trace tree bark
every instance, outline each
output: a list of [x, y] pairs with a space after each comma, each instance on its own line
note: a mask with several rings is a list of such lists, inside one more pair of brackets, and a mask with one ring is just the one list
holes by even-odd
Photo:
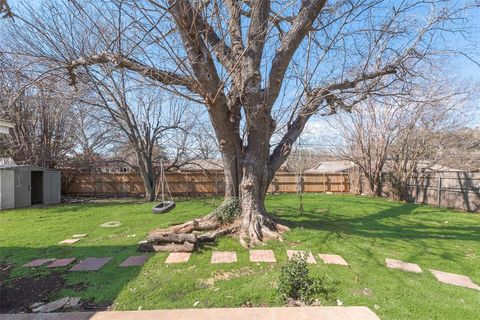
[[145, 190], [145, 196], [144, 198], [146, 202], [151, 202], [155, 200], [155, 192], [156, 188], [154, 176], [155, 176], [152, 159], [148, 159], [148, 157], [141, 152], [137, 150], [137, 158], [139, 166], [140, 175], [141, 175]]

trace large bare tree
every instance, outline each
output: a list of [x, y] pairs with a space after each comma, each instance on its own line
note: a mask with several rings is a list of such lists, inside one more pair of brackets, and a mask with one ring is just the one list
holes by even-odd
[[73, 150], [76, 130], [73, 114], [75, 103], [72, 99], [66, 97], [59, 92], [63, 89], [47, 78], [30, 86], [26, 89], [22, 89], [26, 79], [24, 75], [17, 75], [5, 72], [0, 72], [0, 78], [7, 79], [5, 82], [0, 79], [1, 86], [0, 93], [0, 117], [11, 121], [15, 126], [10, 131], [10, 135], [1, 139], [0, 144], [0, 156], [10, 156], [17, 164], [29, 164], [53, 168], [58, 167]]
[[[90, 105], [106, 112], [107, 116], [104, 120], [121, 132], [125, 146], [124, 150], [131, 150], [134, 154], [136, 161], [126, 161], [125, 163], [139, 173], [143, 181], [146, 201], [154, 201], [157, 176], [159, 173], [157, 169], [162, 157], [166, 157], [166, 154], [161, 154], [163, 149], [167, 147], [165, 140], [171, 139], [170, 131], [179, 130], [189, 133], [193, 127], [191, 116], [187, 117], [187, 105], [182, 101], [162, 92], [157, 88], [130, 78], [122, 69], [117, 72], [94, 73], [89, 69], [87, 82], [90, 86], [85, 102]], [[177, 151], [171, 160], [170, 167], [179, 165], [185, 160], [184, 143], [168, 146]]]
[[65, 5], [47, 0], [44, 10], [22, 10], [13, 29], [12, 51], [19, 52], [42, 64], [46, 69], [65, 70], [72, 85], [78, 83], [86, 70], [105, 64], [113, 69], [123, 69], [148, 79], [160, 87], [204, 104], [209, 115], [222, 156], [226, 182], [225, 206], [238, 203], [240, 218], [230, 224], [224, 224], [216, 215], [219, 210], [201, 219], [170, 228], [164, 232], [181, 233], [214, 230], [212, 234], [237, 233], [243, 246], [254, 245], [265, 240], [280, 237], [280, 231], [287, 230], [267, 214], [264, 202], [267, 189], [277, 170], [286, 159], [309, 119], [317, 113], [327, 114], [346, 109], [388, 87], [391, 95], [406, 91], [414, 84], [418, 66], [433, 63], [432, 55], [448, 51], [446, 41], [437, 41], [447, 32], [464, 30], [466, 4], [460, 6], [452, 1], [405, 0], [401, 2], [385, 0], [337, 0], [277, 1], [259, 0], [239, 1], [150, 0], [133, 2], [117, 1], [71, 1]]
[[[453, 130], [464, 124], [462, 113], [465, 102], [469, 95], [467, 90], [453, 87], [452, 82], [430, 80], [425, 89], [412, 91], [406, 96], [387, 96], [370, 98], [359, 105], [350, 113], [332, 117], [331, 125], [333, 130], [337, 129], [340, 142], [333, 145], [333, 150], [338, 157], [353, 162], [366, 179], [368, 188], [367, 192], [375, 196], [382, 196], [382, 188], [385, 182], [390, 185], [391, 196], [396, 199], [403, 198], [406, 184], [417, 169], [421, 161], [428, 161], [433, 165], [439, 161], [440, 153], [439, 142], [440, 134], [449, 130]], [[390, 173], [387, 177], [384, 172]]]

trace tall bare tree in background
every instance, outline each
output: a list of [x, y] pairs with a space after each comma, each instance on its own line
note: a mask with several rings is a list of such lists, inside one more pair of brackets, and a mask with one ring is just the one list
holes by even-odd
[[439, 133], [436, 138], [436, 142], [438, 153], [439, 163], [442, 165], [467, 171], [480, 171], [480, 127], [463, 127], [459, 129]]
[[[158, 88], [131, 78], [122, 70], [116, 70], [98, 73], [88, 69], [88, 79], [84, 81], [90, 88], [86, 102], [90, 105], [98, 108], [108, 113], [108, 118], [104, 121], [110, 121], [110, 125], [117, 128], [125, 138], [124, 142], [127, 147], [122, 149], [132, 151], [136, 158], [134, 162], [130, 161], [124, 162], [140, 174], [144, 184], [146, 201], [153, 201], [155, 197], [156, 178], [160, 161], [167, 160], [165, 146], [160, 144], [171, 138], [170, 131], [179, 130], [186, 132], [192, 131], [193, 125], [193, 116], [188, 116], [187, 103], [161, 92]], [[170, 159], [170, 166], [176, 166], [186, 159], [185, 142], [168, 146], [176, 150], [174, 158]]]
[[368, 99], [349, 114], [345, 114], [338, 117], [332, 122], [332, 126], [337, 128], [342, 141], [334, 146], [335, 152], [339, 157], [353, 162], [367, 181], [370, 195], [381, 196], [385, 174], [387, 170], [393, 198], [399, 199], [404, 197], [405, 188], [410, 178], [418, 168], [421, 161], [428, 160], [431, 165], [439, 162], [439, 135], [443, 132], [461, 127], [464, 123], [462, 115], [462, 107], [468, 94], [459, 90], [451, 91], [451, 84], [444, 83], [435, 85], [429, 81], [430, 88], [417, 91], [410, 92], [408, 96], [400, 97], [393, 97], [387, 96]]
[[[0, 117], [14, 123], [15, 127], [10, 131], [10, 135], [1, 141], [0, 156], [10, 156], [17, 164], [29, 164], [53, 168], [57, 167], [65, 158], [69, 152], [73, 149], [76, 129], [72, 111], [74, 107], [74, 101], [59, 93], [59, 87], [54, 83], [50, 82], [48, 78], [25, 89], [21, 88], [25, 82], [22, 76], [15, 77], [9, 74], [8, 81], [2, 81], [2, 85], [0, 101]], [[0, 76], [5, 78], [5, 73], [0, 72]], [[14, 103], [10, 103], [13, 99]]]
[[225, 2], [180, 0], [156, 1], [70, 1], [64, 4], [46, 0], [43, 9], [23, 8], [18, 22], [11, 27], [10, 51], [26, 56], [46, 70], [64, 70], [72, 85], [78, 84], [84, 72], [102, 65], [136, 74], [167, 90], [205, 104], [221, 151], [226, 183], [224, 206], [237, 205], [241, 216], [233, 224], [223, 224], [216, 214], [220, 209], [204, 218], [162, 231], [177, 233], [214, 230], [209, 236], [235, 232], [244, 246], [254, 245], [267, 239], [280, 237], [279, 232], [286, 229], [267, 214], [264, 203], [266, 191], [276, 172], [286, 159], [309, 119], [316, 113], [330, 114], [342, 109], [350, 109], [359, 102], [388, 88], [390, 96], [410, 90], [420, 66], [431, 65], [431, 56], [446, 49], [439, 37], [449, 31], [465, 30], [465, 10], [470, 4], [461, 7], [450, 1], [355, 1], [347, 0], [273, 1], [263, 0], [243, 1], [229, 0]]

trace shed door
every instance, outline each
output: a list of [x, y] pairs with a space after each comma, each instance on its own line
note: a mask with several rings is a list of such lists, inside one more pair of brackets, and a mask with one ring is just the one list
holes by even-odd
[[59, 203], [61, 199], [60, 179], [60, 172], [54, 171], [44, 171], [44, 203], [47, 204], [55, 203]]
[[31, 206], [31, 172], [28, 170], [15, 170], [14, 178], [15, 208], [27, 207]]

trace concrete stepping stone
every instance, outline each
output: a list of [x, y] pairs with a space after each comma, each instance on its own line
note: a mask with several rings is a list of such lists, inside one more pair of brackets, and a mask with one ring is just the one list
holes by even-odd
[[344, 258], [339, 255], [331, 254], [318, 254], [318, 256], [322, 259], [325, 264], [333, 264], [347, 266], [349, 265]]
[[250, 250], [249, 253], [251, 262], [261, 262], [276, 263], [277, 261], [275, 257], [274, 252], [271, 250]]
[[480, 286], [476, 284], [467, 276], [456, 274], [430, 269], [430, 272], [435, 276], [437, 280], [443, 283], [454, 285], [467, 288], [478, 290], [480, 290]]
[[53, 262], [46, 267], [51, 268], [65, 267], [72, 263], [77, 259], [75, 258], [67, 258], [63, 259], [58, 259]]
[[[303, 256], [305, 255], [307, 251], [289, 250], [287, 250], [287, 255], [289, 260], [291, 260], [295, 254], [300, 254]], [[308, 252], [308, 254], [306, 262], [310, 264], [315, 264], [317, 263], [312, 253], [310, 252]]]
[[139, 266], [143, 266], [150, 257], [145, 255], [142, 255], [138, 256], [131, 256], [129, 257], [118, 266], [122, 267]]
[[165, 262], [167, 264], [181, 263], [185, 263], [188, 262], [189, 258], [190, 258], [191, 254], [190, 252], [171, 252], [168, 256]]
[[73, 244], [81, 240], [78, 238], [76, 239], [67, 239], [60, 242], [58, 243], [61, 244]]
[[76, 265], [69, 270], [69, 271], [73, 272], [78, 271], [96, 271], [100, 269], [113, 258], [111, 257], [103, 257], [99, 258], [87, 258], [83, 260], [82, 260]]
[[100, 225], [100, 227], [108, 228], [112, 228], [119, 227], [123, 224], [122, 223], [118, 221], [109, 221], [111, 222], [107, 222]]
[[46, 259], [37, 259], [33, 260], [30, 262], [23, 265], [23, 267], [31, 268], [32, 267], [38, 267], [46, 264], [55, 260], [56, 259], [48, 258]]
[[386, 258], [386, 262], [387, 268], [396, 269], [408, 272], [419, 273], [423, 272], [422, 271], [422, 270], [417, 264], [405, 262], [398, 260]]
[[237, 262], [237, 256], [235, 251], [215, 251], [213, 252], [212, 253], [211, 262], [212, 264], [229, 263], [233, 263]]
[[72, 238], [83, 238], [87, 236], [87, 234], [76, 234], [72, 235]]

